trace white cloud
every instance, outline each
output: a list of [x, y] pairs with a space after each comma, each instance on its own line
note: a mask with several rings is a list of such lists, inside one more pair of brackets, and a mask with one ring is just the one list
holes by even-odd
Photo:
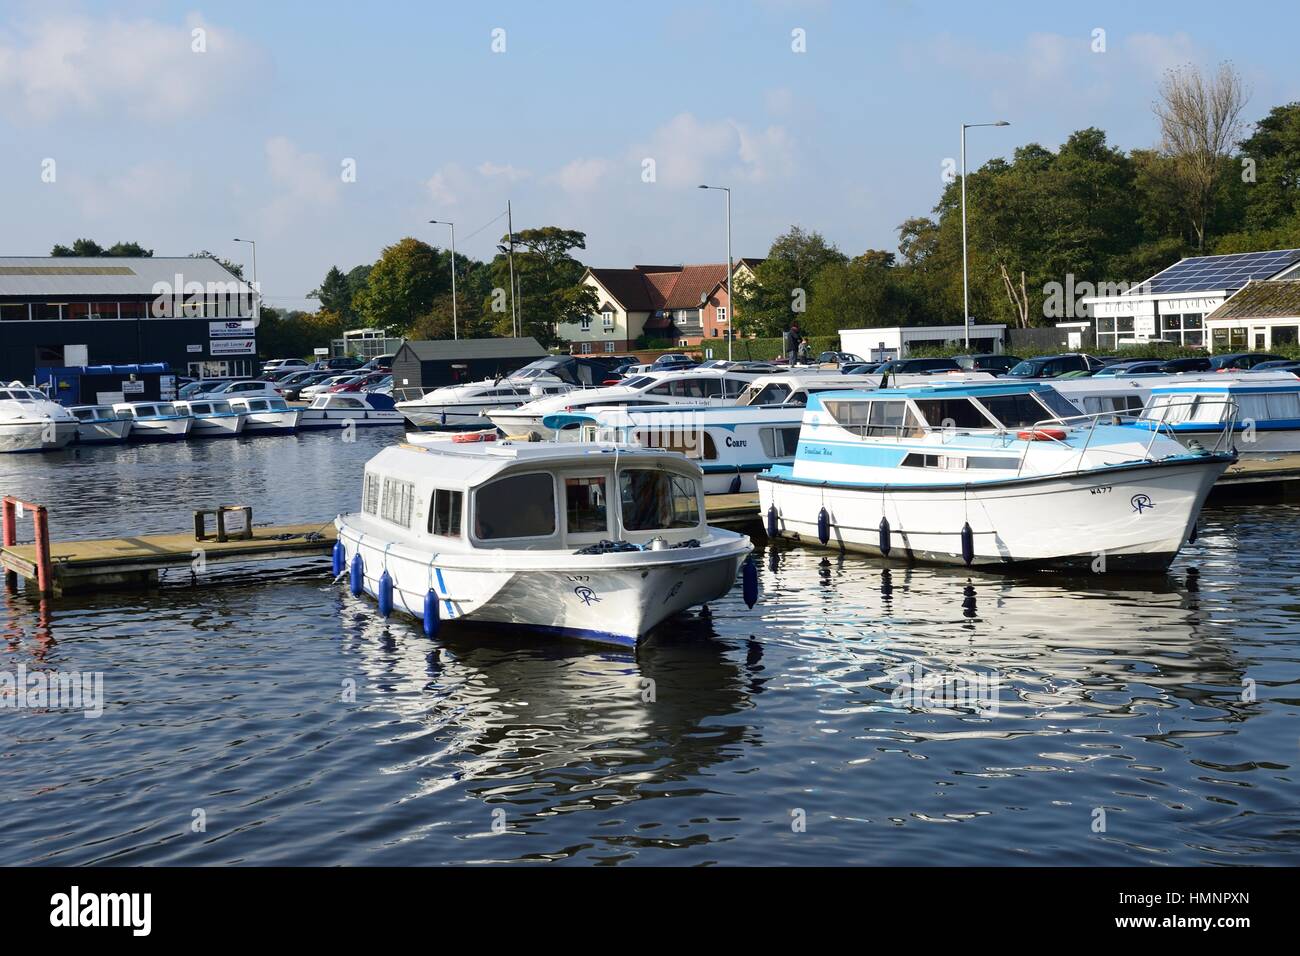
[[562, 189], [570, 193], [587, 193], [600, 186], [613, 167], [609, 160], [602, 158], [580, 158], [572, 161], [560, 169], [555, 178]]
[[434, 172], [423, 184], [425, 191], [436, 205], [455, 205], [462, 195], [471, 188], [468, 175], [459, 164], [451, 163], [444, 166]]
[[[211, 25], [192, 13], [184, 23], [162, 23], [151, 19], [102, 19], [81, 15], [55, 15], [24, 24], [8, 36], [0, 35], [0, 111], [15, 117], [50, 120], [63, 113], [116, 113], [139, 119], [155, 120], [208, 112], [221, 100], [254, 79], [263, 58], [259, 49], [235, 32]], [[195, 52], [194, 30], [201, 30], [206, 52]]]
[[532, 174], [528, 171], [508, 164], [500, 165], [489, 161], [485, 161], [478, 166], [476, 171], [485, 178], [500, 178], [512, 183], [529, 178]]
[[106, 175], [83, 176], [76, 161], [65, 162], [58, 167], [61, 181], [65, 176], [70, 194], [77, 200], [81, 217], [97, 220], [129, 220], [141, 209], [184, 208], [193, 187], [193, 178], [189, 171], [180, 168], [169, 161], [160, 159], [140, 163]]
[[734, 119], [702, 120], [689, 113], [681, 113], [657, 129], [645, 145], [633, 150], [633, 157], [639, 162], [645, 158], [655, 159], [657, 181], [674, 188], [695, 185], [720, 174], [729, 178], [757, 183], [790, 175], [795, 167], [793, 143], [782, 126], [769, 126], [766, 130], [756, 131]]
[[263, 210], [264, 222], [270, 230], [277, 231], [298, 221], [302, 218], [334, 204], [338, 199], [342, 185], [341, 166], [333, 168], [319, 155], [302, 151], [288, 138], [279, 135], [268, 140], [265, 145], [268, 175], [277, 195]]

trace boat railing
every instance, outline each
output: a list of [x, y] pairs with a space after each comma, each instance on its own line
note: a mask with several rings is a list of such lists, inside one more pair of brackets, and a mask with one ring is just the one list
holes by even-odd
[[[1151, 449], [1156, 439], [1162, 431], [1176, 440], [1175, 424], [1167, 421], [1169, 410], [1175, 406], [1170, 404], [1162, 407], [1160, 419], [1152, 419], [1139, 413], [1108, 411], [1050, 418], [1041, 420], [1022, 430], [1036, 434], [1039, 438], [1025, 441], [1017, 472], [1018, 477], [1022, 472], [1030, 449], [1038, 441], [1045, 440], [1068, 449], [1073, 447], [1063, 437], [1059, 438], [1050, 431], [1054, 427], [1085, 427], [1088, 434], [1079, 450], [1076, 462], [1076, 473], [1080, 472], [1097, 426], [1103, 418], [1113, 424], [1138, 423], [1152, 431], [1143, 451], [1143, 460], [1151, 461]], [[1238, 410], [1237, 403], [1230, 398], [1219, 400], [1206, 400], [1207, 405], [1221, 404], [1227, 406], [1227, 414], [1214, 444], [1209, 450], [1212, 455], [1231, 449], [1231, 437], [1235, 429]]]

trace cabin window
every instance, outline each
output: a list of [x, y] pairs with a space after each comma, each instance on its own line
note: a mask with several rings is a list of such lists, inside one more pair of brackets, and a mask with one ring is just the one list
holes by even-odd
[[702, 459], [712, 461], [718, 458], [717, 448], [712, 436], [698, 428], [692, 429], [683, 427], [658, 430], [636, 431], [634, 435], [635, 442], [645, 448], [654, 448], [677, 452], [692, 460]]
[[547, 536], [556, 533], [554, 486], [551, 475], [539, 473], [507, 477], [482, 486], [475, 494], [474, 520], [476, 537], [481, 540], [490, 540]]
[[748, 385], [748, 380], [724, 376], [722, 380], [723, 394], [729, 398], [734, 398], [739, 396]]
[[212, 406], [205, 403], [198, 403], [190, 405], [190, 413], [196, 415], [202, 415], [210, 413], [212, 410]]
[[[751, 395], [748, 400], [740, 404], [765, 405], [763, 404], [782, 404], [792, 391], [788, 385], [781, 383], [770, 383]], [[752, 385], [748, 391], [753, 391]]]
[[836, 422], [852, 433], [863, 436], [880, 437], [896, 437], [902, 434], [909, 434], [919, 430], [919, 424], [904, 401], [877, 401], [831, 401], [826, 403], [826, 408]]
[[380, 480], [377, 476], [371, 473], [365, 473], [363, 487], [363, 512], [375, 516], [378, 512], [378, 507]]
[[623, 527], [629, 531], [644, 531], [695, 527], [700, 522], [695, 482], [689, 478], [658, 470], [631, 469], [620, 472], [620, 485]]
[[694, 398], [717, 398], [722, 396], [722, 382], [716, 378], [689, 378], [672, 383], [672, 394], [679, 397]]
[[606, 532], [608, 527], [607, 508], [606, 481], [605, 477], [575, 477], [565, 479], [566, 511], [566, 528], [568, 533]]
[[1268, 393], [1264, 396], [1269, 419], [1295, 419], [1300, 418], [1300, 396], [1295, 393]]
[[457, 490], [435, 489], [431, 499], [428, 530], [430, 534], [459, 537], [461, 533], [461, 522], [463, 503], [463, 492]]
[[1092, 414], [1107, 413], [1136, 414], [1142, 410], [1143, 400], [1139, 394], [1121, 394], [1119, 395], [1084, 396], [1083, 403], [1085, 412]]
[[760, 440], [765, 454], [771, 458], [786, 458], [795, 456], [800, 430], [799, 425], [789, 427], [780, 427], [764, 428], [760, 430]]
[[968, 398], [947, 398], [945, 399], [916, 399], [916, 406], [931, 428], [988, 428], [993, 425]]
[[383, 480], [383, 490], [381, 502], [381, 517], [403, 527], [410, 527], [414, 487], [413, 483], [386, 476]]
[[1006, 428], [1016, 428], [1032, 425], [1053, 416], [1028, 393], [1015, 394], [980, 396], [979, 402]]

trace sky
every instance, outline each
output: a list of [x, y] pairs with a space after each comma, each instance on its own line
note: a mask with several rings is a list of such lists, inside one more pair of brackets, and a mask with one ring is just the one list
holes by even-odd
[[204, 250], [248, 264], [248, 250], [233, 237], [256, 239], [259, 282], [270, 305], [299, 309], [332, 264], [345, 269], [377, 259], [383, 247], [409, 234], [445, 247], [449, 231], [426, 220], [455, 220], [458, 252], [486, 260], [505, 231], [505, 202], [513, 204], [515, 229], [553, 224], [587, 233], [583, 262], [604, 267], [722, 261], [726, 257], [724, 196], [694, 188], [705, 182], [732, 187], [733, 256], [763, 256], [775, 236], [794, 224], [817, 230], [851, 256], [868, 248], [896, 249], [898, 224], [932, 209], [960, 147], [960, 124], [1007, 120], [1011, 126], [968, 131], [970, 168], [1031, 141], [1055, 148], [1075, 129], [1097, 125], [1122, 149], [1153, 147], [1158, 137], [1151, 106], [1162, 73], [1187, 62], [1207, 69], [1230, 59], [1250, 88], [1249, 121], [1300, 97], [1294, 49], [1300, 10], [1294, 3], [1098, 2], [1086, 4], [799, 0], [456, 2], [231, 0], [205, 5], [128, 1], [0, 0], [0, 255], [45, 255], [54, 243], [137, 241], [163, 256]]

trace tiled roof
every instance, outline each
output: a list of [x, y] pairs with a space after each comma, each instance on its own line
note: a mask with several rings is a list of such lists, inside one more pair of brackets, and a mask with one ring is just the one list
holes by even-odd
[[700, 308], [701, 296], [726, 279], [726, 264], [704, 264], [679, 266], [653, 266], [639, 265], [630, 269], [593, 268], [588, 271], [629, 311], [649, 311]]
[[1300, 280], [1252, 280], [1230, 297], [1217, 309], [1208, 315], [1208, 319], [1255, 318], [1283, 318], [1300, 317]]

